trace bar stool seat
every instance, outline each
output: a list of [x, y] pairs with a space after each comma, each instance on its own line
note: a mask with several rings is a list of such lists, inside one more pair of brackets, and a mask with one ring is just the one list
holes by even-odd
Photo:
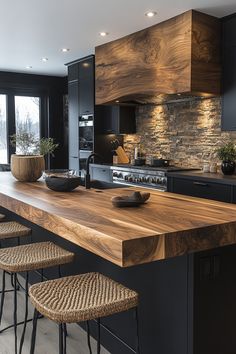
[[5, 239], [17, 237], [26, 236], [30, 235], [31, 231], [31, 229], [17, 222], [13, 221], [8, 221], [10, 222], [1, 222], [0, 225], [0, 239]]
[[0, 215], [0, 221], [4, 219], [5, 217], [5, 215], [1, 214]]
[[98, 318], [107, 316], [134, 308], [138, 305], [138, 294], [131, 290], [99, 273], [87, 273], [81, 275], [71, 276], [39, 283], [31, 286], [29, 290], [29, 295], [32, 303], [37, 310], [46, 317], [58, 323], [74, 323]]
[[138, 323], [137, 311], [138, 301], [138, 295], [136, 291], [131, 290], [109, 278], [99, 273], [94, 272], [84, 274], [60, 278], [32, 285], [29, 289], [30, 300], [35, 308], [32, 333], [30, 354], [34, 354], [36, 334], [37, 320], [39, 313], [45, 317], [55, 322], [59, 325], [59, 354], [66, 353], [66, 323], [75, 323], [87, 321], [87, 337], [90, 353], [92, 353], [90, 340], [89, 323], [90, 320], [97, 320], [98, 328], [97, 353], [100, 353], [101, 344], [100, 341], [100, 318], [132, 309], [134, 309], [136, 314], [137, 329], [137, 348], [135, 353], [140, 353], [139, 348]]
[[73, 262], [74, 254], [56, 245], [52, 242], [38, 242], [40, 243], [35, 243], [6, 248], [0, 249], [0, 269], [8, 272], [15, 273], [35, 270], [57, 266], [68, 263]]

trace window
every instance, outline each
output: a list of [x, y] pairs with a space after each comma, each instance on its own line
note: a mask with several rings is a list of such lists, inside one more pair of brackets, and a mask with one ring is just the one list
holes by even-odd
[[6, 104], [6, 95], [0, 94], [0, 164], [4, 164], [8, 162], [8, 153], [7, 140], [8, 142], [7, 135], [7, 123]]
[[[20, 132], [25, 131], [32, 134], [36, 139], [40, 139], [40, 97], [15, 96], [15, 119], [16, 133]], [[16, 145], [16, 153], [21, 153]]]
[[47, 103], [47, 96], [39, 94], [39, 96], [37, 91], [29, 94], [24, 91], [9, 90], [0, 90], [0, 165], [9, 163], [11, 154], [17, 153], [20, 154], [22, 153], [17, 146], [15, 147], [10, 144], [10, 138], [12, 135], [21, 131], [26, 131], [34, 136], [36, 140], [43, 136], [47, 136], [48, 132], [47, 125], [47, 114], [48, 110]]

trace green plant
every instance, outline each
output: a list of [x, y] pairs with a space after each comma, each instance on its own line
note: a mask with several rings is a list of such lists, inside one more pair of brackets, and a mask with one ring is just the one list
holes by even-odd
[[55, 144], [53, 138], [43, 138], [39, 139], [34, 136], [34, 134], [30, 133], [25, 130], [19, 130], [18, 132], [10, 137], [10, 142], [12, 146], [17, 147], [18, 154], [27, 155], [43, 155], [52, 154], [59, 145], [60, 144]]
[[236, 147], [232, 140], [216, 150], [218, 156], [220, 160], [225, 161], [234, 161], [236, 158]]
[[16, 134], [12, 135], [10, 138], [10, 142], [12, 146], [17, 147], [21, 154], [26, 155], [30, 155], [34, 154], [32, 152], [35, 148], [35, 146], [37, 142], [33, 134], [26, 131], [21, 130]]
[[48, 154], [52, 154], [59, 145], [59, 144], [54, 143], [54, 139], [52, 138], [43, 138], [39, 140], [38, 145], [38, 150], [40, 155], [44, 155], [44, 156]]

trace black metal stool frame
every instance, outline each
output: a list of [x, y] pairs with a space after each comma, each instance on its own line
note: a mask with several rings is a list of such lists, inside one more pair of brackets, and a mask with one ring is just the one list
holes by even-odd
[[[67, 354], [66, 351], [66, 338], [67, 334], [66, 329], [66, 324], [61, 322], [58, 326], [59, 330], [59, 354]], [[139, 329], [138, 311], [138, 307], [133, 308], [135, 312], [136, 332], [136, 348], [134, 349], [130, 347], [125, 343], [123, 342], [131, 351], [132, 352], [136, 354], [141, 354], [140, 348]], [[36, 337], [37, 327], [37, 322], [40, 313], [35, 309], [34, 313], [33, 324], [32, 334], [31, 339], [31, 343], [30, 354], [34, 354], [35, 350]], [[97, 322], [97, 354], [100, 354], [101, 350], [101, 338], [100, 333], [101, 325], [100, 318], [96, 320]], [[89, 321], [87, 321], [87, 341], [89, 349], [90, 354], [92, 354], [91, 344], [90, 340], [90, 336]]]
[[[10, 273], [11, 277], [13, 280], [13, 284], [14, 290], [13, 288], [14, 296], [14, 305], [13, 320], [13, 324], [8, 326], [1, 330], [0, 329], [0, 334], [5, 331], [11, 328], [14, 328], [15, 344], [15, 354], [18, 354], [17, 335], [17, 326], [22, 325], [23, 325], [23, 328], [21, 337], [19, 350], [19, 354], [23, 353], [22, 352], [24, 341], [25, 334], [27, 323], [33, 321], [33, 319], [28, 319], [28, 300], [29, 278], [29, 271], [25, 272], [25, 288], [21, 287], [25, 292], [25, 312], [24, 321], [18, 322], [17, 321], [17, 292], [19, 289], [19, 285], [18, 287], [19, 282], [17, 277], [17, 273]], [[2, 289], [0, 305], [0, 326], [1, 324], [1, 319], [2, 321], [4, 303], [6, 290], [5, 289], [5, 277], [7, 272], [3, 271], [2, 285]], [[41, 282], [45, 279], [43, 269], [42, 269], [40, 274], [41, 276]], [[58, 268], [58, 272], [59, 278], [62, 276], [61, 271], [61, 267], [59, 264]], [[65, 327], [65, 336], [67, 335], [66, 326]], [[41, 318], [44, 316], [41, 316], [37, 318]]]

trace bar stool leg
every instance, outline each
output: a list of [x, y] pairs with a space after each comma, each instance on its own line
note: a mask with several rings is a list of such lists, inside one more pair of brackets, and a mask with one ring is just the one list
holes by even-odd
[[65, 322], [63, 325], [63, 354], [66, 354], [66, 348], [67, 342], [66, 344], [67, 332], [67, 327]]
[[15, 344], [15, 354], [17, 354], [17, 277], [15, 272], [14, 274], [14, 278], [13, 276], [14, 282], [14, 312], [13, 316], [14, 326]]
[[58, 325], [59, 329], [59, 354], [64, 354], [63, 351], [64, 353], [63, 338], [63, 325], [61, 324]]
[[136, 327], [136, 354], [140, 354], [140, 346], [139, 331], [139, 320], [138, 313], [138, 309], [136, 306], [135, 311]]
[[6, 273], [7, 272], [3, 271], [2, 284], [1, 300], [0, 309], [0, 325], [1, 323], [2, 318], [3, 310], [5, 295], [5, 277]]
[[92, 354], [91, 344], [90, 337], [90, 330], [89, 321], [86, 321], [87, 333], [87, 340], [89, 351], [90, 354]]
[[100, 327], [101, 329], [100, 324], [100, 319], [101, 318], [97, 319], [97, 334], [98, 332], [97, 339], [97, 354], [100, 354], [101, 349], [100, 336]]
[[30, 354], [34, 354], [35, 348], [36, 336], [37, 328], [38, 312], [35, 308], [33, 320], [33, 326], [31, 339], [31, 343]]
[[27, 324], [28, 316], [28, 296], [29, 278], [29, 274], [30, 273], [26, 272], [25, 287], [25, 313], [24, 324], [21, 338], [20, 345], [19, 354], [21, 354], [24, 342], [25, 333]]

